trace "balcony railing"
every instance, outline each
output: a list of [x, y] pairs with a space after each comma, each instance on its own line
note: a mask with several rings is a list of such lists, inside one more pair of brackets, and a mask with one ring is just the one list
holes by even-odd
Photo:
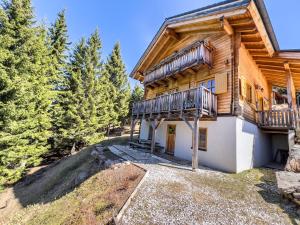
[[273, 110], [259, 111], [258, 114], [258, 123], [259, 127], [263, 128], [284, 129], [295, 129], [300, 126], [299, 125], [299, 110], [287, 109], [284, 109], [280, 110]]
[[174, 112], [184, 113], [188, 111], [199, 110], [198, 112], [204, 115], [215, 116], [217, 113], [217, 98], [211, 91], [204, 87], [200, 87], [198, 88], [190, 89], [186, 91], [178, 92], [171, 94], [163, 95], [156, 98], [143, 101], [139, 102], [133, 104], [133, 115], [138, 117], [141, 116], [145, 117], [147, 115], [169, 113], [176, 113]]
[[207, 45], [204, 41], [199, 41], [191, 45], [184, 49], [172, 55], [161, 62], [157, 65], [152, 68], [148, 71], [145, 72], [144, 84], [147, 84], [157, 80], [163, 79], [174, 74], [185, 70], [194, 66], [202, 64], [206, 64], [212, 67], [212, 48]]

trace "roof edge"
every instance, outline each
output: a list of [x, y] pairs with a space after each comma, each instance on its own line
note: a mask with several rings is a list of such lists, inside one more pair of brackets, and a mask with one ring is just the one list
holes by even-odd
[[253, 0], [262, 18], [263, 23], [265, 27], [270, 38], [274, 48], [275, 48], [275, 51], [280, 51], [280, 47], [277, 40], [272, 24], [267, 10], [266, 6], [264, 2], [264, 0]]

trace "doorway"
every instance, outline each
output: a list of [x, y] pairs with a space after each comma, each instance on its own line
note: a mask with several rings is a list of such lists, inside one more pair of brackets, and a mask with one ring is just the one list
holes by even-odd
[[167, 154], [174, 155], [175, 147], [176, 130], [176, 125], [168, 125], [167, 128], [167, 135], [166, 152]]

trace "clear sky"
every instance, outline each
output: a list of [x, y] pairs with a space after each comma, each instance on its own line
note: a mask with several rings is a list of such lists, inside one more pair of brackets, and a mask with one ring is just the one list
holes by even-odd
[[[205, 6], [213, 3], [220, 2], [220, 0], [120, 0], [42, 0], [32, 0], [38, 20], [42, 20], [47, 24], [52, 23], [55, 19], [58, 12], [62, 9], [66, 9], [66, 14], [70, 40], [72, 43], [76, 43], [81, 37], [90, 35], [96, 28], [99, 28], [101, 37], [103, 44], [103, 58], [105, 59], [110, 52], [115, 42], [120, 41], [122, 49], [122, 55], [129, 74], [166, 17], [172, 16], [183, 12]], [[282, 1], [276, 0], [265, 0], [266, 5], [281, 49], [300, 49], [300, 0], [286, 0]], [[136, 82], [130, 81], [132, 85]]]

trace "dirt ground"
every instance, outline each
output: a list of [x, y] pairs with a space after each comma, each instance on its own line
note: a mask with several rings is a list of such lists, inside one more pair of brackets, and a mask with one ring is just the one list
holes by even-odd
[[200, 167], [199, 171], [193, 173], [188, 167], [175, 167], [172, 162], [168, 163], [143, 152], [135, 150], [125, 146], [116, 146], [112, 151], [116, 154], [122, 154], [124, 158], [126, 154], [142, 167], [146, 168], [149, 172], [123, 216], [120, 222], [122, 224], [177, 224], [206, 225], [210, 224], [237, 225], [293, 225], [300, 224], [300, 218], [297, 212], [297, 206], [289, 202], [282, 199], [276, 185], [275, 171], [270, 169], [260, 168], [250, 170], [237, 174], [230, 174], [217, 171], [204, 167]]
[[[100, 164], [91, 154], [96, 146], [91, 146], [74, 155], [46, 167], [33, 171], [24, 179], [12, 188], [9, 188], [0, 193], [0, 224], [28, 224], [32, 225], [39, 224], [47, 225], [68, 224], [110, 224], [113, 216], [115, 216], [126, 201], [144, 175], [145, 171], [131, 164], [122, 163], [118, 166], [113, 168], [108, 168]], [[116, 161], [121, 159], [110, 152], [105, 150], [104, 153], [107, 160]]]

